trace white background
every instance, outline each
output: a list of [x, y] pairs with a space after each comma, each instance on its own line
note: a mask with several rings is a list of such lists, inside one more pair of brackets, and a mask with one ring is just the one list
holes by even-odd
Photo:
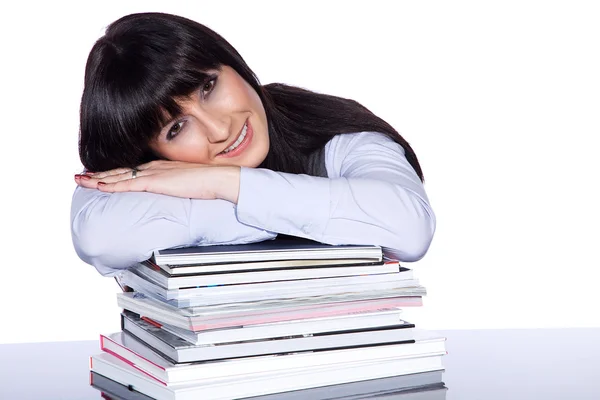
[[119, 330], [119, 310], [116, 305], [117, 284], [78, 259], [72, 247], [69, 223], [70, 200], [74, 188], [73, 175], [82, 169], [77, 154], [78, 112], [85, 62], [92, 45], [110, 22], [130, 12], [161, 11], [184, 15], [216, 30], [237, 48], [263, 83], [278, 81], [357, 100], [400, 130], [417, 152], [426, 176], [426, 187], [438, 219], [438, 231], [425, 259], [413, 265], [429, 292], [424, 307], [407, 311], [411, 321], [430, 329], [479, 328], [527, 328], [600, 326], [599, 263], [599, 229], [600, 39], [600, 8], [595, 1], [409, 2], [375, 1], [313, 1], [268, 3], [255, 1], [168, 1], [38, 2], [12, 2], [0, 12], [1, 153], [2, 229], [0, 291], [0, 343], [97, 339], [99, 334]]

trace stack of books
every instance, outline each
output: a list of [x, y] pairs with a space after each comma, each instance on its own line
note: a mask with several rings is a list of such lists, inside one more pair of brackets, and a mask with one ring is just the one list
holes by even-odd
[[105, 398], [160, 399], [228, 399], [247, 398], [318, 399], [379, 397], [394, 394], [394, 398], [407, 399], [427, 393], [429, 399], [445, 399], [445, 389], [442, 379], [445, 337], [419, 328], [401, 318], [401, 308], [421, 305], [425, 291], [411, 270], [392, 260], [384, 260], [381, 247], [349, 245], [334, 246], [292, 237], [280, 237], [274, 240], [244, 245], [190, 247], [156, 251], [152, 258], [122, 272], [119, 278], [122, 283], [135, 291], [117, 294], [121, 315], [122, 331], [100, 336], [101, 353], [91, 356], [91, 384], [102, 391]]

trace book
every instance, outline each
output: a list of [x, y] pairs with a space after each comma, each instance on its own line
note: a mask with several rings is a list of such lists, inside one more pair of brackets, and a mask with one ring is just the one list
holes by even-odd
[[285, 260], [334, 259], [361, 259], [381, 262], [383, 258], [382, 247], [373, 245], [330, 245], [306, 239], [287, 236], [255, 243], [236, 245], [225, 245], [193, 246], [159, 250], [154, 251], [150, 260], [157, 265], [182, 265], [247, 262], [281, 261]]
[[126, 332], [119, 332], [111, 335], [105, 336], [106, 340], [100, 342], [103, 351], [109, 352], [155, 380], [167, 385], [228, 378], [250, 374], [284, 371], [296, 368], [310, 368], [322, 366], [334, 366], [340, 364], [374, 361], [391, 357], [413, 357], [445, 354], [445, 339], [434, 333], [416, 329], [413, 333], [414, 343], [399, 345], [392, 345], [352, 348], [348, 349], [311, 352], [311, 351], [283, 354], [193, 363], [175, 363], [138, 338]]
[[[172, 315], [147, 312], [134, 307], [123, 307], [127, 310], [136, 312], [160, 323], [164, 323], [192, 331], [197, 332], [217, 329], [239, 327], [246, 327], [254, 325], [315, 319], [350, 316], [355, 316], [361, 314], [367, 314], [375, 312], [385, 312], [398, 313], [399, 305], [403, 303], [403, 297], [360, 301], [347, 303], [336, 303], [327, 306], [323, 305], [302, 307], [292, 310], [288, 309], [257, 311], [219, 316], [185, 318], [185, 322], [176, 318]], [[386, 323], [379, 318], [379, 322]], [[305, 325], [311, 323], [307, 321]], [[391, 320], [388, 316], [387, 321]]]
[[155, 400], [155, 399], [142, 393], [137, 391], [132, 385], [124, 385], [97, 373], [93, 371], [90, 371], [89, 380], [90, 385], [101, 392], [101, 398], [107, 400]]
[[445, 400], [447, 388], [442, 380], [442, 371], [435, 371], [404, 375], [339, 384], [260, 396], [247, 397], [246, 400], [303, 400], [307, 399], [314, 400], [361, 400], [368, 399], [409, 400]]
[[157, 265], [150, 259], [144, 262], [154, 268], [160, 268], [168, 274], [172, 276], [195, 274], [235, 272], [261, 271], [303, 268], [326, 268], [356, 266], [364, 266], [377, 265], [382, 263], [382, 261], [374, 261], [371, 259], [311, 259], [305, 260], [301, 259], [295, 260], [264, 261], [254, 262], [224, 262], [208, 264], [176, 265], [169, 265], [167, 264]]
[[243, 327], [248, 327], [253, 325], [268, 324], [279, 322], [286, 322], [315, 319], [320, 318], [347, 317], [359, 314], [366, 314], [376, 312], [399, 312], [399, 306], [404, 300], [401, 298], [391, 298], [376, 300], [368, 300], [346, 304], [343, 303], [324, 306], [325, 305], [302, 308], [292, 311], [287, 310], [255, 312], [211, 318], [194, 318], [192, 324], [187, 326], [178, 326], [177, 321], [166, 316], [160, 315], [153, 317], [146, 313], [141, 315], [160, 322], [197, 332], [217, 329]]
[[398, 320], [396, 324], [386, 326], [323, 332], [311, 334], [300, 334], [289, 336], [209, 344], [195, 345], [142, 319], [130, 319], [124, 316], [123, 331], [131, 334], [177, 363], [205, 361], [232, 358], [248, 357], [260, 355], [277, 354], [306, 351], [318, 351], [326, 349], [341, 349], [376, 345], [409, 342], [413, 340], [413, 331], [414, 325]]
[[195, 345], [202, 345], [250, 340], [256, 340], [297, 335], [306, 335], [337, 330], [362, 329], [396, 325], [401, 321], [399, 309], [394, 308], [380, 309], [376, 311], [327, 317], [303, 319], [251, 325], [246, 325], [198, 331], [194, 331], [159, 322], [150, 318], [133, 313], [124, 310], [123, 315], [133, 321], [140, 319], [181, 338]]
[[443, 369], [441, 354], [415, 357], [389, 357], [375, 361], [347, 363], [309, 368], [296, 368], [263, 373], [256, 373], [219, 379], [198, 381], [168, 386], [143, 373], [125, 361], [111, 354], [104, 352], [90, 357], [90, 370], [123, 385], [130, 386], [139, 392], [160, 400], [217, 399], [225, 399], [249, 397], [352, 382], [433, 371]]
[[[411, 270], [392, 260], [383, 261], [382, 247], [355, 245], [332, 246], [300, 238], [280, 237], [274, 240], [243, 245], [201, 246], [156, 250], [151, 258], [119, 273], [117, 280], [136, 291], [117, 295], [117, 303], [121, 308], [121, 332], [99, 336], [102, 352], [89, 358], [91, 372], [140, 395], [157, 399], [228, 398], [252, 397], [279, 398], [284, 392], [296, 398], [326, 396], [327, 387], [354, 385], [364, 382], [408, 375], [416, 376], [442, 370], [442, 357], [446, 354], [445, 338], [434, 332], [423, 331], [401, 318], [401, 307], [420, 305], [426, 292]], [[372, 388], [369, 394], [377, 398], [397, 398], [397, 388]], [[359, 394], [347, 392], [347, 398], [364, 398]]]
[[334, 331], [341, 331], [358, 329], [379, 328], [408, 323], [399, 318], [400, 310], [393, 310], [393, 312], [375, 312], [364, 314], [291, 321], [263, 324], [196, 332], [176, 327], [166, 324], [162, 324], [143, 318], [148, 322], [168, 332], [181, 338], [194, 345], [201, 345], [242, 341], [266, 339], [299, 335], [308, 335]]
[[406, 279], [400, 274], [395, 273], [333, 278], [311, 279], [291, 281], [259, 283], [179, 289], [168, 290], [142, 277], [130, 270], [120, 271], [120, 279], [121, 283], [137, 291], [179, 307], [184, 307], [254, 301], [270, 299], [281, 299], [313, 296], [369, 290], [373, 291], [406, 288], [403, 294], [409, 296], [421, 296], [425, 294], [424, 288], [420, 286], [417, 279]]
[[[395, 400], [444, 400], [446, 389], [442, 380], [443, 370], [434, 371], [361, 381], [286, 392], [245, 398], [249, 400], [323, 400], [351, 400], [369, 398], [379, 398], [392, 395]], [[152, 400], [154, 399], [139, 392], [131, 385], [126, 386], [92, 371], [90, 375], [90, 385], [100, 391], [111, 400]]]
[[[415, 386], [402, 386], [405, 385], [411, 385], [413, 377], [430, 374], [426, 372], [422, 373], [367, 380], [327, 386], [259, 396], [247, 397], [246, 400], [303, 400], [307, 399], [316, 400], [363, 400], [367, 399], [408, 400], [445, 400], [446, 396], [447, 388], [443, 382], [429, 385]], [[388, 389], [377, 390], [378, 387], [388, 387]]]
[[398, 298], [398, 291], [393, 289], [385, 291], [373, 291], [342, 293], [331, 295], [292, 298], [288, 299], [262, 300], [247, 302], [229, 303], [213, 305], [188, 307], [179, 308], [139, 292], [125, 292], [116, 294], [118, 306], [154, 318], [152, 315], [195, 318], [199, 320], [203, 317], [221, 317], [271, 311], [276, 312], [287, 311], [291, 312], [319, 306], [350, 305], [355, 302], [383, 300], [393, 298], [401, 302], [398, 306], [405, 307], [422, 306], [422, 297], [411, 297], [403, 296]]
[[251, 283], [283, 281], [289, 281], [307, 279], [340, 277], [364, 275], [399, 273], [406, 279], [412, 279], [413, 275], [410, 269], [400, 267], [398, 261], [389, 261], [375, 264], [365, 265], [325, 267], [313, 268], [306, 267], [302, 268], [275, 269], [227, 273], [208, 273], [173, 276], [167, 273], [159, 267], [149, 262], [138, 263], [131, 268], [138, 275], [168, 290], [207, 286], [244, 284]]

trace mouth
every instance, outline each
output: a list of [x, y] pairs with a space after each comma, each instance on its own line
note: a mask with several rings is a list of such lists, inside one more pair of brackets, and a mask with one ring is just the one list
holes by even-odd
[[240, 132], [231, 144], [216, 156], [223, 157], [234, 157], [242, 153], [251, 141], [253, 134], [253, 130], [249, 120], [246, 121]]

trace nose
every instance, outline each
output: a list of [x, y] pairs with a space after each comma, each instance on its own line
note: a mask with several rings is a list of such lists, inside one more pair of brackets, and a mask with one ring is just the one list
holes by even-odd
[[207, 113], [202, 117], [202, 122], [205, 128], [206, 137], [210, 143], [218, 143], [226, 141], [230, 136], [231, 118], [227, 116], [211, 113]]

